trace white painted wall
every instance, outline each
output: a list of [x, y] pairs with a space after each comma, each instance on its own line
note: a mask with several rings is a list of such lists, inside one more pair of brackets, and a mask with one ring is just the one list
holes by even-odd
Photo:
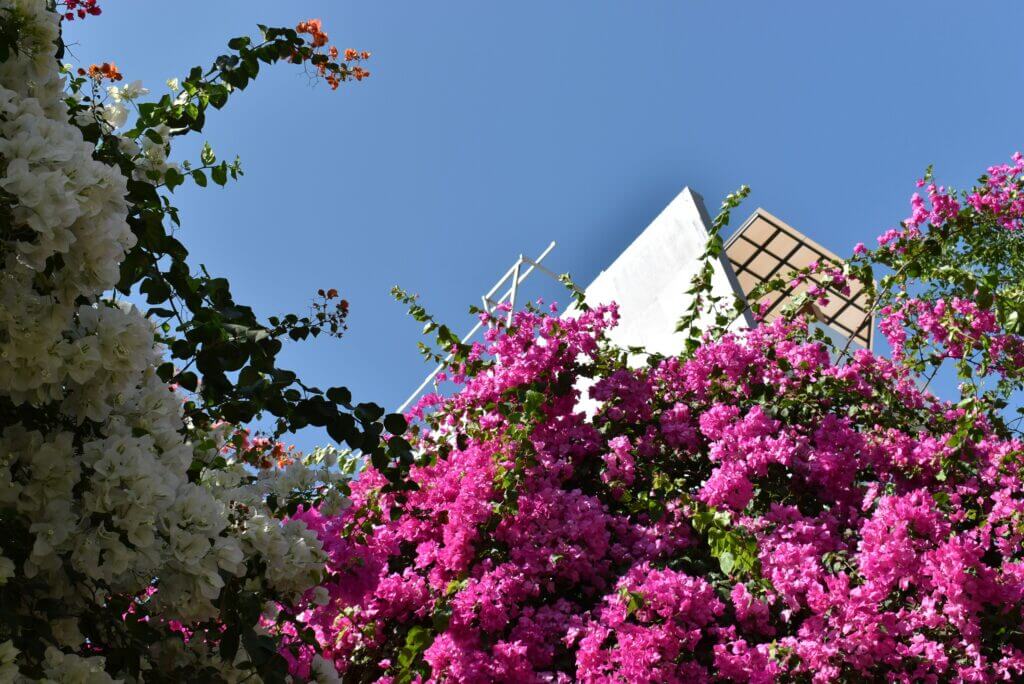
[[[652, 352], [673, 356], [682, 351], [684, 336], [675, 332], [676, 324], [690, 302], [685, 293], [699, 267], [698, 258], [704, 250], [708, 236], [709, 220], [700, 196], [685, 187], [673, 200], [612, 264], [599, 274], [585, 290], [587, 303], [593, 305], [617, 302], [620, 308], [620, 323], [608, 336], [618, 346], [641, 346]], [[728, 303], [739, 288], [731, 268], [724, 256], [715, 265], [713, 288], [715, 293], [726, 296]], [[750, 321], [741, 318], [734, 327], [749, 327]]]

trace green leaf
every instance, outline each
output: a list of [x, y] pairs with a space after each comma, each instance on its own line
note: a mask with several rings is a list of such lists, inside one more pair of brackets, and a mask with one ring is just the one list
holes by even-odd
[[735, 559], [730, 551], [722, 551], [718, 556], [719, 563], [723, 573], [730, 575], [736, 564]]
[[147, 295], [147, 302], [151, 304], [167, 301], [171, 295], [171, 288], [165, 280], [151, 277], [143, 279], [139, 289], [141, 293]]
[[194, 372], [186, 371], [188, 372], [179, 373], [176, 378], [177, 384], [186, 390], [194, 393], [198, 386], [198, 377]]
[[355, 422], [351, 415], [345, 414], [339, 414], [327, 422], [327, 429], [328, 433], [332, 439], [339, 443], [344, 442], [349, 442], [355, 432]]
[[200, 154], [200, 159], [203, 164], [207, 166], [213, 165], [216, 161], [216, 157], [209, 143], [204, 143], [204, 144]]
[[404, 646], [400, 651], [397, 658], [397, 662], [401, 671], [409, 671], [422, 652], [426, 650], [432, 642], [434, 637], [427, 628], [418, 625], [412, 627], [407, 634]]
[[164, 175], [164, 179], [167, 189], [171, 191], [176, 187], [181, 185], [184, 181], [184, 176], [176, 169], [172, 168], [168, 168]]
[[992, 290], [983, 286], [978, 288], [975, 302], [981, 309], [988, 309], [992, 306], [994, 298]]
[[227, 181], [227, 165], [223, 161], [220, 165], [216, 166], [211, 169], [211, 175], [214, 182], [221, 186], [225, 185]]
[[1004, 324], [1008, 332], [1013, 333], [1020, 333], [1024, 327], [1024, 318], [1019, 311], [1015, 310], [1010, 312], [1006, 315]]
[[202, 170], [195, 170], [191, 174], [194, 181], [198, 186], [203, 187], [207, 187], [207, 178], [205, 174]]
[[384, 413], [384, 409], [375, 403], [359, 403], [355, 408], [354, 413], [357, 419], [364, 423], [371, 423], [380, 419]]
[[169, 382], [174, 373], [174, 364], [171, 362], [166, 362], [157, 367], [157, 374], [163, 382]]
[[237, 626], [231, 625], [222, 633], [220, 644], [220, 654], [222, 659], [226, 662], [233, 662], [237, 653], [240, 640], [240, 634]]
[[349, 405], [351, 401], [351, 393], [346, 387], [332, 387], [327, 390], [326, 395], [328, 399], [336, 404], [345, 405]]
[[526, 411], [531, 413], [536, 411], [544, 404], [546, 397], [544, 393], [531, 389], [526, 392], [524, 403], [524, 407]]
[[395, 413], [385, 416], [383, 423], [386, 430], [393, 435], [400, 435], [404, 434], [408, 427], [406, 419], [402, 414]]
[[216, 84], [209, 87], [208, 90], [209, 101], [212, 106], [217, 109], [220, 109], [224, 107], [228, 98], [228, 91], [226, 87]]

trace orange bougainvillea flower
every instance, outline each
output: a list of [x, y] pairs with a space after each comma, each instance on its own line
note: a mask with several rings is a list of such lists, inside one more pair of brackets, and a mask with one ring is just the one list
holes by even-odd
[[90, 65], [88, 70], [82, 68], [78, 69], [78, 74], [82, 76], [87, 75], [94, 80], [101, 81], [105, 79], [113, 82], [122, 80], [123, 76], [119, 71], [115, 63], [109, 62], [105, 62], [99, 65], [95, 64]]
[[322, 29], [322, 24], [320, 19], [311, 19], [300, 23], [296, 27], [296, 31], [300, 33], [306, 33], [310, 35], [310, 42], [313, 47], [320, 47], [325, 46], [328, 40], [328, 35]]
[[[351, 78], [360, 81], [370, 76], [370, 72], [360, 67], [350, 67], [346, 64], [337, 63], [339, 55], [343, 55], [343, 62], [357, 62], [368, 59], [372, 53], [368, 51], [360, 51], [350, 48], [341, 53], [335, 45], [327, 46], [328, 37], [323, 30], [321, 19], [310, 19], [296, 24], [296, 32], [308, 35], [307, 44], [313, 49], [311, 55], [304, 47], [302, 51], [297, 50], [291, 57], [293, 62], [304, 62], [309, 60], [318, 75], [324, 79], [332, 89], [337, 89], [343, 81]], [[327, 60], [323, 57], [326, 51]], [[326, 46], [326, 50], [320, 50]]]
[[352, 61], [365, 60], [370, 58], [371, 54], [369, 51], [358, 51], [351, 48], [345, 49], [344, 58], [347, 61]]

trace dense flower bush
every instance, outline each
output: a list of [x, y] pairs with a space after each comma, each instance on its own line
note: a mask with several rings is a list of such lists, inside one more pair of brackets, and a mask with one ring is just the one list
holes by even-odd
[[[556, 317], [533, 308], [491, 320], [485, 343], [465, 346], [405, 297], [453, 359], [447, 376], [461, 387], [449, 396], [428, 395], [411, 414], [410, 445], [402, 438], [408, 422], [371, 404], [352, 404], [348, 390], [309, 388], [275, 362], [282, 340], [344, 332], [348, 302], [326, 289], [308, 317], [288, 315], [260, 323], [250, 308], [235, 304], [224, 280], [190, 271], [185, 250], [163, 223], [179, 220], [167, 194], [186, 181], [223, 184], [241, 171], [204, 148], [198, 164], [170, 160], [172, 138], [202, 129], [205, 116], [276, 60], [303, 64], [332, 87], [366, 77], [367, 52], [335, 49], [315, 19], [288, 30], [261, 27], [262, 41], [238, 37], [208, 71], [197, 67], [154, 103], [111, 62], [77, 70], [59, 65], [61, 21], [98, 14], [95, 1], [0, 0], [0, 565], [0, 681], [282, 681], [286, 678], [363, 681], [989, 681], [1024, 679], [1024, 489], [1016, 397], [1024, 382], [1023, 158], [991, 168], [974, 189], [958, 194], [923, 177], [909, 218], [845, 264], [818, 264], [764, 287], [802, 290], [786, 317], [751, 330], [727, 332], [742, 308], [760, 310], [755, 297], [729, 305], [709, 292], [710, 265], [693, 283], [694, 306], [680, 321], [687, 352], [634, 365], [604, 337], [617, 318], [614, 304]], [[893, 356], [837, 348], [807, 324], [814, 304], [852, 285], [867, 288]], [[348, 502], [339, 483], [355, 465], [328, 448], [305, 457], [236, 426], [266, 411], [280, 433], [316, 424], [367, 457]], [[946, 367], [960, 374], [960, 401], [940, 401], [925, 386]], [[708, 265], [722, 245], [719, 233], [742, 194], [729, 197], [705, 253]], [[153, 305], [146, 313], [110, 295], [113, 290]]]
[[[163, 230], [162, 219], [179, 217], [165, 194], [188, 175], [199, 185], [237, 175], [237, 164], [217, 163], [208, 146], [199, 167], [169, 161], [171, 136], [200, 129], [203, 112], [256, 75], [231, 70], [281, 58], [310, 65], [333, 85], [353, 75], [332, 47], [306, 44], [295, 30], [266, 28], [267, 42], [250, 50], [249, 39], [235, 39], [242, 55], [205, 74], [198, 69], [157, 103], [136, 102], [148, 92], [139, 82], [127, 83], [113, 63], [82, 68], [77, 78], [54, 58], [62, 48], [61, 17], [46, 0], [0, 0], [0, 401], [0, 681], [196, 681], [284, 680], [286, 664], [266, 626], [289, 620], [304, 604], [303, 594], [323, 578], [323, 544], [301, 519], [287, 517], [301, 501], [336, 508], [344, 503], [340, 482], [349, 475], [332, 448], [304, 455], [286, 453], [273, 439], [251, 438], [226, 420], [247, 420], [270, 403], [284, 430], [348, 418], [337, 432], [355, 442], [357, 418], [373, 436], [384, 431], [373, 405], [358, 405], [356, 419], [338, 411], [314, 390], [284, 394], [296, 380], [273, 365], [280, 338], [343, 333], [349, 304], [334, 290], [322, 292], [309, 317], [288, 316], [260, 328], [249, 310], [234, 304], [222, 279], [191, 277], [181, 245]], [[142, 310], [110, 295], [115, 288], [171, 307]], [[67, 1], [64, 21], [100, 13], [96, 3]], [[260, 367], [243, 369], [238, 382], [227, 377], [253, 356]], [[262, 399], [243, 403], [242, 383]], [[334, 388], [331, 397], [352, 408], [343, 389]], [[135, 128], [122, 130], [133, 112], [139, 116]], [[168, 347], [181, 366], [168, 361]]]
[[[571, 682], [816, 681], [991, 681], [1024, 679], [1024, 444], [1004, 413], [1011, 394], [964, 389], [965, 400], [953, 404], [929, 395], [908, 351], [932, 350], [929, 359], [978, 357], [971, 369], [1012, 381], [1019, 372], [1019, 331], [1004, 323], [1020, 298], [1021, 160], [993, 170], [962, 206], [949, 191], [932, 188], [931, 211], [914, 198], [915, 216], [882, 240], [881, 256], [859, 246], [850, 264], [818, 264], [772, 287], [804, 287], [788, 317], [747, 331], [726, 332], [727, 314], [685, 354], [632, 367], [603, 337], [617, 317], [614, 305], [558, 318], [532, 310], [490, 321], [486, 344], [454, 349], [451, 377], [462, 386], [451, 396], [428, 395], [412, 412], [419, 463], [411, 470], [412, 491], [396, 491], [371, 467], [353, 484], [353, 506], [339, 515], [308, 508], [295, 515], [317, 532], [329, 557], [328, 600], [302, 616], [317, 638], [292, 663], [292, 673], [307, 675], [314, 660], [330, 659], [350, 681]], [[806, 323], [804, 304], [859, 281], [871, 291], [895, 350], [894, 359], [834, 347]], [[937, 248], [972, 278], [950, 282], [918, 263]], [[963, 243], [979, 244], [998, 240], [1005, 253], [987, 264], [1004, 271], [994, 280]], [[876, 291], [871, 265], [893, 266]], [[974, 282], [991, 283], [980, 298]], [[900, 340], [931, 339], [914, 347]]]

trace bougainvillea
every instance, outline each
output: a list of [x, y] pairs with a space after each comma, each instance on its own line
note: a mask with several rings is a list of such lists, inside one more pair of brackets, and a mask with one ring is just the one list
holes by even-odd
[[[303, 616], [316, 638], [291, 665], [298, 676], [332, 660], [350, 681], [562, 682], [830, 681], [999, 681], [1024, 678], [1024, 445], [1004, 415], [1008, 397], [947, 403], [928, 393], [901, 340], [929, 335], [931, 349], [954, 360], [989, 351], [1006, 377], [1016, 377], [1017, 331], [1001, 324], [1020, 297], [1021, 160], [997, 169], [959, 204], [948, 191], [930, 188], [932, 210], [915, 197], [913, 217], [883, 241], [882, 256], [858, 246], [850, 264], [818, 264], [773, 286], [789, 287], [814, 281], [786, 318], [745, 331], [727, 332], [728, 314], [683, 355], [631, 366], [603, 337], [616, 318], [616, 307], [585, 308], [560, 318], [529, 310], [491, 319], [485, 344], [455, 348], [450, 377], [462, 385], [449, 396], [428, 395], [412, 412], [418, 464], [411, 470], [412, 490], [397, 492], [371, 467], [354, 483], [353, 506], [337, 516], [306, 508], [298, 514], [319, 536], [330, 559], [326, 600]], [[892, 361], [865, 350], [839, 349], [808, 326], [802, 301], [820, 299], [857, 277], [865, 279], [896, 352]], [[970, 254], [955, 255], [961, 235], [943, 228], [953, 223], [974, 232], [967, 240], [979, 244], [995, 235], [1010, 251], [991, 263], [1004, 270], [999, 280], [974, 267], [974, 279], [997, 283], [996, 295], [931, 299], [909, 265], [918, 243], [934, 242], [967, 271]], [[878, 292], [871, 277], [871, 265], [893, 266]], [[437, 327], [415, 303], [413, 315]]]
[[96, 16], [101, 15], [102, 11], [97, 0], [64, 0], [64, 2], [57, 3], [58, 9], [62, 14], [63, 18], [68, 21], [72, 21], [76, 18], [83, 19], [89, 16]]
[[892, 271], [883, 280], [877, 303], [882, 319], [879, 327], [891, 344], [896, 359], [929, 380], [945, 368], [954, 369], [961, 380], [962, 399], [1004, 402], [1014, 393], [1024, 389], [1024, 297], [1021, 288], [1024, 252], [1021, 248], [1024, 231], [1024, 201], [1021, 197], [1024, 157], [1018, 152], [1009, 163], [991, 166], [973, 189], [959, 195], [950, 189], [937, 185], [929, 172], [917, 184], [928, 195], [913, 194], [911, 217], [878, 238], [879, 249], [871, 256]]
[[[170, 161], [172, 138], [202, 128], [207, 114], [276, 60], [305, 64], [331, 85], [365, 78], [368, 53], [331, 48], [319, 21], [284, 29], [261, 27], [261, 41], [237, 37], [209, 70], [195, 69], [154, 103], [113, 64], [60, 68], [60, 21], [98, 13], [97, 2], [0, 0], [0, 517], [0, 679], [59, 681], [282, 681], [288, 669], [296, 679], [371, 681], [987, 681], [1024, 679], [1024, 486], [1014, 397], [1024, 382], [1023, 158], [993, 168], [966, 194], [921, 179], [909, 218], [843, 264], [820, 263], [764, 288], [808, 286], [782, 319], [748, 331], [729, 331], [739, 311], [757, 301], [728, 304], [705, 289], [727, 219], [746, 191], [726, 199], [693, 289], [694, 305], [680, 322], [686, 353], [637, 365], [604, 338], [617, 316], [614, 304], [557, 317], [531, 309], [491, 318], [485, 343], [465, 346], [405, 296], [452, 360], [446, 376], [461, 387], [449, 396], [428, 395], [412, 412], [411, 447], [401, 437], [408, 423], [335, 387], [322, 393], [276, 365], [281, 339], [343, 333], [349, 304], [327, 289], [308, 317], [289, 315], [260, 324], [250, 308], [235, 304], [224, 280], [191, 272], [184, 248], [163, 224], [179, 220], [167, 194], [186, 181], [223, 184], [241, 171], [204, 148], [198, 164]], [[867, 289], [893, 358], [836, 347], [806, 323], [814, 304], [854, 282]], [[265, 411], [275, 416], [277, 433], [317, 424], [368, 457], [347, 501], [337, 485], [354, 465], [329, 449], [304, 457], [235, 426]], [[950, 365], [960, 374], [960, 401], [941, 401], [925, 390], [933, 374]], [[106, 296], [113, 288], [152, 304], [147, 313]]]
[[[186, 251], [162, 223], [180, 219], [167, 194], [188, 175], [199, 186], [237, 176], [238, 164], [218, 163], [207, 145], [198, 166], [169, 160], [172, 137], [201, 129], [208, 105], [218, 108], [257, 74], [259, 61], [311, 63], [326, 80], [356, 78], [350, 67], [290, 29], [264, 29], [265, 41], [251, 47], [249, 38], [234, 39], [238, 55], [224, 56], [210, 72], [197, 68], [155, 103], [140, 100], [149, 91], [136, 81], [127, 83], [113, 62], [76, 70], [54, 59], [62, 50], [61, 21], [100, 13], [94, 0], [68, 1], [57, 12], [47, 0], [0, 0], [0, 529], [0, 681], [84, 682], [135, 681], [285, 681], [287, 665], [267, 627], [289, 621], [324, 574], [323, 545], [302, 520], [288, 517], [302, 503], [340, 509], [349, 467], [332, 448], [301, 456], [270, 438], [253, 438], [236, 426], [266, 409], [278, 417], [278, 432], [331, 421], [333, 434], [377, 452], [383, 411], [371, 404], [352, 405], [345, 389], [310, 389], [274, 363], [281, 339], [344, 334], [349, 304], [334, 290], [322, 291], [307, 318], [289, 314], [261, 326], [250, 309], [234, 303], [224, 279], [191, 276]], [[116, 290], [153, 305], [147, 312], [112, 293]]]

